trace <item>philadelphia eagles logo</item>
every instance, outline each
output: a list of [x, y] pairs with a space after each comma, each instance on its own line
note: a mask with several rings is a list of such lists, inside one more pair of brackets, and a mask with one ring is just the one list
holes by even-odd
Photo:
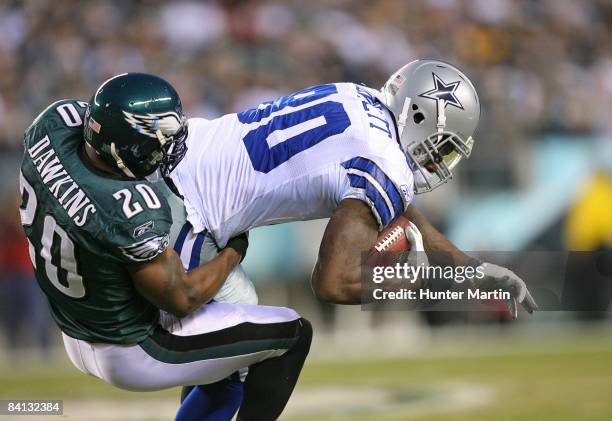
[[148, 261], [162, 252], [166, 249], [169, 243], [169, 236], [166, 234], [140, 241], [125, 247], [119, 247], [124, 255], [135, 261], [139, 262]]
[[156, 132], [159, 129], [164, 136], [171, 136], [177, 133], [180, 129], [182, 124], [182, 120], [177, 113], [173, 112], [157, 113], [148, 113], [144, 115], [134, 114], [124, 111], [123, 112], [125, 119], [137, 132], [153, 138], [157, 138]]

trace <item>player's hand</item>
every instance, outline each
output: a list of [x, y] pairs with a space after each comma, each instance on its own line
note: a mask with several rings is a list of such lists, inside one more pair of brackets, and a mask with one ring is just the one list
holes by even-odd
[[421, 233], [414, 223], [409, 222], [405, 229], [405, 233], [408, 240], [411, 246], [407, 256], [406, 263], [411, 266], [417, 267], [418, 266], [428, 266], [429, 264], [428, 258], [424, 248], [423, 238]]
[[248, 231], [246, 232], [231, 238], [227, 243], [226, 248], [232, 248], [241, 255], [241, 263], [244, 259], [248, 248], [249, 243], [248, 238]]
[[[513, 319], [517, 319], [518, 307], [518, 303], [522, 304], [526, 311], [531, 314], [539, 308], [528, 290], [526, 284], [520, 277], [510, 270], [504, 267], [490, 263], [482, 263], [477, 269], [477, 274], [471, 281], [478, 289], [489, 290], [501, 289], [510, 293], [512, 297], [507, 303], [511, 315]], [[478, 273], [483, 273], [484, 277], [480, 278]]]

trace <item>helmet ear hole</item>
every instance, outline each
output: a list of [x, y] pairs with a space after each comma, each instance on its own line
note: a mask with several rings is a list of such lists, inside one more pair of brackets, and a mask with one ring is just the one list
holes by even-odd
[[416, 104], [412, 104], [412, 110], [416, 111], [417, 110], [419, 109], [418, 105]]
[[416, 124], [418, 124], [422, 123], [425, 119], [424, 113], [418, 112], [414, 114], [413, 119]]

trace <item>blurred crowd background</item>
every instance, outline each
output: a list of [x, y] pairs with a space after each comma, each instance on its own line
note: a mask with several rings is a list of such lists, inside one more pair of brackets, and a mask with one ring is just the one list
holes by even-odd
[[[473, 157], [459, 167], [457, 180], [428, 196], [419, 197], [417, 203], [456, 243], [467, 249], [519, 250], [528, 248], [597, 250], [612, 245], [612, 117], [612, 2], [605, 0], [384, 0], [258, 1], [244, 0], [212, 1], [136, 1], [0, 0], [0, 176], [3, 181], [0, 191], [0, 321], [4, 326], [4, 340], [14, 348], [24, 345], [48, 345], [51, 322], [33, 280], [17, 212], [17, 176], [24, 128], [50, 103], [60, 98], [88, 99], [99, 84], [115, 74], [133, 70], [155, 73], [171, 81], [179, 91], [188, 115], [211, 118], [253, 106], [262, 101], [319, 83], [353, 81], [379, 88], [394, 70], [415, 58], [439, 58], [460, 66], [475, 83], [484, 108]], [[307, 281], [324, 222], [258, 229], [246, 264], [258, 284], [280, 305], [297, 295], [309, 296]], [[320, 308], [323, 322], [333, 323], [333, 307]]]

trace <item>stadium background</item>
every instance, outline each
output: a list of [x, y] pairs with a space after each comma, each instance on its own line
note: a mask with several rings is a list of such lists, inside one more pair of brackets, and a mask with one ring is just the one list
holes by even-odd
[[[210, 117], [256, 105], [259, 101], [319, 83], [351, 80], [378, 88], [397, 67], [417, 57], [440, 58], [457, 64], [472, 78], [480, 94], [484, 112], [473, 157], [459, 167], [454, 182], [418, 199], [416, 204], [464, 250], [598, 250], [612, 247], [612, 118], [612, 2], [605, 0], [572, 0], [258, 1], [174, 2], [150, 1], [2, 1], [0, 8], [0, 192], [0, 398], [64, 398], [67, 419], [110, 419], [139, 420], [169, 419], [176, 408], [177, 391], [143, 394], [122, 392], [77, 372], [67, 361], [45, 303], [34, 282], [18, 217], [17, 177], [23, 130], [48, 103], [66, 96], [87, 100], [95, 87], [110, 76], [129, 70], [161, 74], [177, 87], [188, 115]], [[508, 324], [503, 314], [434, 314], [399, 312], [361, 312], [359, 308], [324, 306], [314, 300], [307, 284], [325, 220], [255, 230], [246, 265], [259, 290], [262, 304], [292, 305], [315, 322], [316, 334], [312, 355], [286, 415], [287, 420], [588, 419], [611, 419], [612, 327], [608, 315], [546, 312]]]

